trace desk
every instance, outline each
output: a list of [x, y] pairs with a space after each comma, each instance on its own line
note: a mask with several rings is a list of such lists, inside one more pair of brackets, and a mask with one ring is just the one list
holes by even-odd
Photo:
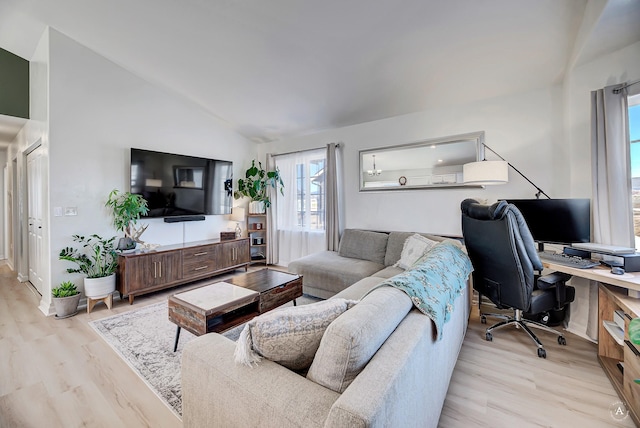
[[[640, 426], [640, 385], [634, 383], [634, 379], [640, 378], [640, 347], [629, 342], [628, 331], [628, 326], [631, 319], [640, 317], [640, 300], [627, 296], [627, 289], [640, 290], [640, 272], [626, 273], [622, 275], [611, 274], [609, 268], [601, 267], [596, 267], [589, 269], [580, 269], [543, 261], [544, 267], [554, 271], [564, 272], [574, 276], [599, 282], [598, 293], [598, 360], [604, 371], [609, 378], [617, 393], [626, 404], [630, 415], [637, 426]], [[613, 321], [613, 313], [617, 310], [623, 311], [625, 324], [623, 344], [619, 344], [604, 326], [603, 321]], [[618, 363], [624, 363], [624, 375], [618, 367]]]
[[[640, 272], [626, 273], [622, 275], [616, 275], [611, 273], [609, 268], [603, 266], [599, 266], [588, 269], [580, 269], [553, 263], [542, 260], [544, 267], [556, 271], [567, 273], [574, 276], [596, 281], [607, 284], [613, 285], [627, 289], [630, 289], [640, 291]], [[640, 307], [640, 299], [637, 299], [639, 303]]]

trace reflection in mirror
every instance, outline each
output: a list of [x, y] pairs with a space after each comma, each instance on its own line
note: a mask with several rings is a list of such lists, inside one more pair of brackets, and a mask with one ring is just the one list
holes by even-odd
[[428, 140], [414, 143], [360, 151], [360, 191], [381, 190], [399, 190], [449, 187], [468, 187], [463, 184], [462, 168], [465, 163], [474, 162], [484, 158], [483, 151], [484, 132], [472, 133]]

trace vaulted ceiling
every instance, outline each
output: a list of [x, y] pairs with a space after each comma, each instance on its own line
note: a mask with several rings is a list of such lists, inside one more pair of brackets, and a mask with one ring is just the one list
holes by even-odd
[[425, 110], [435, 106], [452, 105], [545, 87], [562, 81], [567, 68], [640, 40], [640, 2], [631, 0], [327, 0], [55, 0], [0, 0], [0, 46], [29, 60], [47, 24], [139, 76], [197, 104], [255, 142], [263, 142], [318, 130], [355, 124]]

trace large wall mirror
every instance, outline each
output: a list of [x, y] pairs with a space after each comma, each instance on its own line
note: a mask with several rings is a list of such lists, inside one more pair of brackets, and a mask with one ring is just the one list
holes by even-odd
[[462, 169], [464, 164], [484, 159], [484, 131], [427, 140], [413, 143], [380, 148], [363, 150], [359, 151], [360, 169], [360, 191], [400, 190], [438, 188], [467, 187], [463, 183]]

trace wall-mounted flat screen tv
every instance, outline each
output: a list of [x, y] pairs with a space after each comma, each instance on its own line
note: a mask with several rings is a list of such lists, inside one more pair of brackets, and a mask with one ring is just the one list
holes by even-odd
[[130, 175], [131, 179], [130, 192], [141, 195], [147, 200], [149, 209], [148, 217], [167, 217], [197, 215], [217, 215], [230, 214], [232, 206], [232, 190], [233, 168], [232, 162], [220, 160], [131, 148], [131, 164]]

